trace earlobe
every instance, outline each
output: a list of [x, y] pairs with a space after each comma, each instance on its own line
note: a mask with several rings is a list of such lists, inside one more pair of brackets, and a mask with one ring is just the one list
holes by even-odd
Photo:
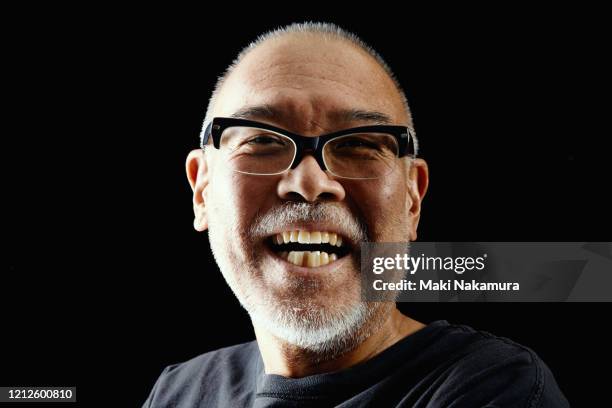
[[190, 152], [186, 161], [186, 169], [188, 181], [191, 187], [193, 192], [194, 228], [198, 231], [205, 231], [208, 227], [206, 195], [209, 179], [208, 165], [202, 149], [197, 149]]

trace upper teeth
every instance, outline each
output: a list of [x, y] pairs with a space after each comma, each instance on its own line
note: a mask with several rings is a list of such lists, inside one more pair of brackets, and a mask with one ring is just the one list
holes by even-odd
[[331, 245], [339, 247], [342, 246], [342, 237], [335, 233], [323, 231], [314, 231], [294, 230], [292, 231], [287, 231], [277, 234], [274, 238], [275, 243], [280, 245], [280, 244], [292, 242], [296, 242], [304, 244], [313, 244], [328, 243]]

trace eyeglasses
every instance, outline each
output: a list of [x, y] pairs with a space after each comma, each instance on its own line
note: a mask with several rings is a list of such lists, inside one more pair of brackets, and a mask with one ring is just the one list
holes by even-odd
[[338, 177], [353, 179], [376, 179], [392, 173], [397, 164], [397, 159], [406, 156], [416, 157], [418, 148], [416, 137], [406, 126], [376, 125], [353, 128], [315, 137], [298, 135], [277, 127], [255, 121], [245, 119], [216, 117], [206, 127], [202, 135], [201, 148], [207, 145], [211, 136], [214, 147], [226, 155], [225, 160], [237, 172], [254, 175], [276, 175], [297, 167], [306, 153], [311, 153], [322, 170], [326, 170]]

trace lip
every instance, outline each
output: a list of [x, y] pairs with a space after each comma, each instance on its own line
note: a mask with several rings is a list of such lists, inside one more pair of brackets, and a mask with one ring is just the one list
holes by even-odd
[[307, 276], [318, 275], [332, 273], [342, 267], [346, 262], [350, 261], [351, 252], [333, 262], [326, 265], [315, 267], [310, 267], [298, 266], [289, 262], [281, 257], [268, 246], [264, 245], [264, 250], [273, 260], [291, 273]]

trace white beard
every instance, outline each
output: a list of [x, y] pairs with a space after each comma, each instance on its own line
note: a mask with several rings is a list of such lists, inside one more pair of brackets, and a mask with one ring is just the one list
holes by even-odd
[[286, 307], [260, 304], [247, 306], [243, 305], [248, 312], [253, 322], [257, 324], [278, 338], [292, 345], [318, 355], [335, 356], [350, 350], [363, 341], [370, 333], [365, 333], [361, 330], [369, 320], [372, 314], [366, 303], [359, 302], [331, 316], [326, 310], [319, 309], [297, 310], [290, 306]]

